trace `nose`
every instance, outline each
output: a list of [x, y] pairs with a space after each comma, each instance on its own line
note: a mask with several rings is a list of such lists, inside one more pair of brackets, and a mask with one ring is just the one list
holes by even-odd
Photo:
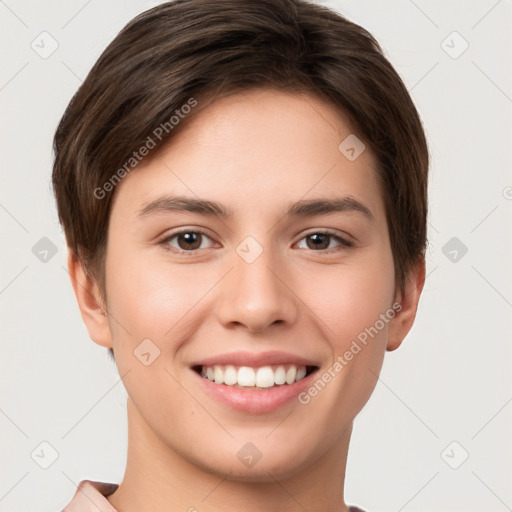
[[294, 323], [298, 316], [298, 299], [294, 293], [292, 281], [288, 267], [287, 271], [270, 249], [264, 249], [255, 261], [249, 262], [245, 260], [235, 252], [233, 256], [233, 268], [222, 282], [217, 304], [217, 313], [219, 321], [226, 327], [242, 326], [252, 333], [261, 333], [273, 325], [281, 324], [285, 327]]

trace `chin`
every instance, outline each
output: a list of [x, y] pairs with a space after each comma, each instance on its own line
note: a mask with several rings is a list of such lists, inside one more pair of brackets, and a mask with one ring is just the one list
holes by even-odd
[[297, 457], [297, 448], [290, 450], [290, 453], [284, 453], [276, 448], [271, 449], [276, 451], [273, 454], [263, 453], [258, 456], [254, 450], [253, 460], [244, 461], [247, 453], [250, 453], [251, 449], [246, 447], [245, 451], [238, 449], [235, 451], [234, 456], [232, 451], [225, 455], [212, 466], [212, 457], [205, 461], [198, 461], [200, 466], [208, 472], [222, 475], [232, 481], [257, 483], [271, 482], [289, 478], [301, 470], [301, 467], [307, 463], [302, 444], [300, 461]]

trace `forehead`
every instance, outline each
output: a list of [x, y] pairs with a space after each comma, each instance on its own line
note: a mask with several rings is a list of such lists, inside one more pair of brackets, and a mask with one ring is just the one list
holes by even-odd
[[251, 90], [218, 99], [206, 106], [199, 104], [199, 109], [177, 134], [149, 160], [143, 162], [119, 184], [114, 202], [141, 207], [163, 194], [189, 195], [228, 203], [232, 211], [268, 208], [268, 203], [286, 208], [292, 200], [349, 195], [371, 204], [374, 211], [382, 206], [373, 156], [367, 146], [354, 160], [354, 152], [346, 153], [347, 146], [354, 146], [358, 153], [363, 147], [343, 113], [324, 100], [305, 94], [292, 94], [271, 90]]

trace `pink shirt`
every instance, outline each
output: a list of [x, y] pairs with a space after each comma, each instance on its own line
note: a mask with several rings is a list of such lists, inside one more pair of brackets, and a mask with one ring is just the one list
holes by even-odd
[[[97, 482], [88, 480], [83, 480], [79, 485], [72, 501], [62, 512], [118, 512], [108, 501], [106, 497], [113, 493], [118, 488], [118, 484]], [[350, 512], [365, 512], [354, 506], [348, 508]]]
[[80, 483], [72, 500], [62, 512], [118, 512], [108, 501], [106, 497], [113, 493], [118, 488], [118, 484], [97, 482], [83, 479]]

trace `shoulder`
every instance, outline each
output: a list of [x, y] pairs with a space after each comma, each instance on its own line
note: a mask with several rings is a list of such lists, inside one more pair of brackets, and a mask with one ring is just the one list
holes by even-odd
[[113, 493], [117, 489], [118, 484], [99, 482], [88, 480], [83, 480], [79, 484], [71, 502], [61, 512], [117, 512], [115, 508], [109, 503], [106, 497]]

